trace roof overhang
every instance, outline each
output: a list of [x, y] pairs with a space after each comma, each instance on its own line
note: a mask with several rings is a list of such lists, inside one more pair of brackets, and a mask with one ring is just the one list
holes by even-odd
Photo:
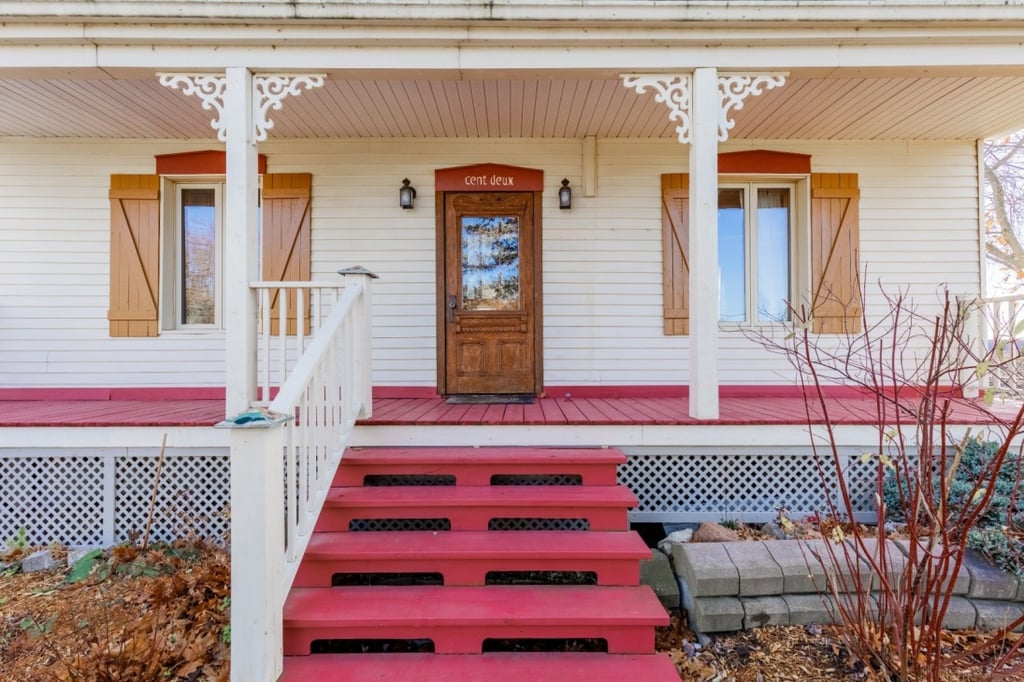
[[148, 2], [3, 2], [0, 7], [0, 136], [179, 138], [210, 138], [209, 116], [196, 101], [157, 84], [157, 72], [221, 72], [228, 66], [244, 65], [257, 72], [315, 72], [328, 74], [326, 86], [291, 99], [275, 117], [274, 137], [416, 137], [672, 138], [675, 130], [663, 106], [621, 86], [622, 73], [685, 73], [707, 65], [725, 72], [773, 71], [789, 73], [787, 85], [749, 100], [737, 116], [732, 139], [977, 139], [1024, 127], [1024, 2], [890, 1], [649, 2], [556, 0], [549, 2], [349, 2], [277, 0], [258, 2]]

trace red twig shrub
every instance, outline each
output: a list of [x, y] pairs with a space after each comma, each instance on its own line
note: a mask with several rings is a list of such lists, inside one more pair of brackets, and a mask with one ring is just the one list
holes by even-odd
[[[920, 314], [904, 295], [883, 293], [888, 308], [878, 321], [862, 316], [861, 332], [839, 336], [814, 334], [807, 311], [794, 311], [790, 332], [781, 340], [760, 332], [756, 336], [763, 345], [786, 354], [802, 381], [816, 467], [828, 501], [818, 518], [852, 521], [857, 507], [844, 474], [852, 467], [874, 467], [876, 525], [830, 524], [823, 536], [832, 537], [819, 561], [827, 574], [826, 599], [850, 652], [885, 680], [938, 680], [958, 665], [977, 665], [977, 655], [987, 655], [988, 672], [994, 677], [1022, 673], [1012, 667], [1020, 640], [1008, 640], [1007, 633], [1024, 624], [1024, 617], [984, 636], [972, 650], [953, 657], [945, 646], [943, 625], [954, 594], [954, 579], [962, 567], [970, 532], [991, 508], [996, 477], [1008, 455], [1017, 457], [1024, 418], [1024, 406], [1009, 417], [1000, 417], [987, 400], [969, 398], [980, 380], [1006, 375], [1010, 387], [1021, 366], [1019, 343], [986, 346], [971, 335], [981, 307], [945, 293], [934, 313]], [[874, 399], [875, 450], [853, 458], [841, 448], [835, 400], [826, 400], [827, 384], [857, 385]], [[968, 441], [981, 437], [997, 443], [992, 458], [970, 484], [966, 504], [950, 504], [950, 489]], [[904, 520], [906, 557], [895, 557], [886, 539], [887, 508], [882, 490], [887, 477], [896, 483], [899, 517]], [[972, 432], [964, 423], [984, 425], [984, 433]], [[866, 561], [871, 575], [860, 572]]]

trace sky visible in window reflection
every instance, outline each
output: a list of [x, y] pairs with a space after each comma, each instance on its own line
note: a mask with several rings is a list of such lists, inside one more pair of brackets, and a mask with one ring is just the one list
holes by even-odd
[[[758, 322], [787, 320], [789, 316], [788, 305], [790, 294], [790, 190], [785, 188], [758, 188], [756, 196], [756, 219], [753, 226], [747, 224], [746, 193], [743, 188], [724, 188], [719, 190], [718, 227], [718, 255], [720, 298], [720, 320], [727, 322], [744, 322], [748, 320], [748, 296], [756, 296]], [[751, 244], [755, 244], [756, 288], [749, 287], [748, 252]], [[752, 229], [756, 230], [755, 235], [747, 232]]]

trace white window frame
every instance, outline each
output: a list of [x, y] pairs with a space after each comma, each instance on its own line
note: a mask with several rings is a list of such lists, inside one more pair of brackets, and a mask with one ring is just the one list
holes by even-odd
[[[224, 223], [224, 176], [181, 176], [162, 178], [162, 226], [161, 261], [160, 328], [165, 331], [206, 332], [223, 330]], [[181, 193], [185, 189], [214, 189], [215, 218], [215, 245], [217, 261], [215, 284], [215, 321], [211, 324], [186, 324], [181, 321], [184, 292], [181, 281], [181, 271], [183, 267]]]
[[789, 253], [790, 262], [789, 275], [789, 306], [798, 306], [810, 288], [810, 179], [808, 175], [766, 174], [762, 175], [720, 175], [718, 186], [719, 190], [740, 188], [744, 191], [745, 281], [746, 308], [744, 321], [718, 321], [723, 327], [739, 327], [768, 326], [784, 324], [789, 320], [759, 320], [757, 290], [757, 250], [756, 209], [750, 198], [755, 197], [758, 189], [788, 189], [791, 194], [791, 203]]

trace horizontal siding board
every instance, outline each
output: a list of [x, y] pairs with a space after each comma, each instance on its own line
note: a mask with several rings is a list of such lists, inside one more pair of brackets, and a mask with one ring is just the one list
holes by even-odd
[[[335, 283], [338, 268], [360, 264], [382, 276], [374, 284], [374, 383], [385, 385], [433, 386], [435, 353], [434, 169], [494, 161], [543, 169], [545, 382], [549, 384], [637, 384], [686, 383], [688, 339], [664, 336], [661, 314], [660, 174], [687, 171], [686, 148], [670, 140], [598, 140], [598, 196], [582, 197], [582, 153], [578, 140], [425, 139], [421, 140], [271, 140], [261, 146], [272, 172], [310, 172], [313, 176], [312, 278]], [[154, 155], [208, 149], [210, 141], [172, 142], [0, 139], [0, 376], [1, 386], [218, 385], [223, 383], [224, 334], [165, 334], [153, 339], [112, 339], [107, 336], [108, 230], [107, 185], [110, 173], [152, 173]], [[758, 142], [725, 144], [723, 151], [765, 148], [811, 155], [814, 172], [858, 173], [861, 187], [861, 262], [871, 282], [880, 279], [891, 289], [906, 287], [926, 311], [937, 309], [936, 290], [944, 280], [963, 292], [976, 291], [979, 279], [975, 150], [971, 143]], [[777, 383], [794, 376], [786, 359], [769, 353], [734, 327], [720, 330], [720, 376], [723, 383]], [[558, 211], [554, 192], [561, 177], [568, 177], [577, 193], [572, 211]], [[396, 196], [401, 177], [409, 177], [419, 193], [414, 211], [401, 211]], [[865, 310], [874, 316], [883, 311], [880, 295], [869, 292]], [[445, 134], [445, 122], [437, 121], [437, 134]]]

